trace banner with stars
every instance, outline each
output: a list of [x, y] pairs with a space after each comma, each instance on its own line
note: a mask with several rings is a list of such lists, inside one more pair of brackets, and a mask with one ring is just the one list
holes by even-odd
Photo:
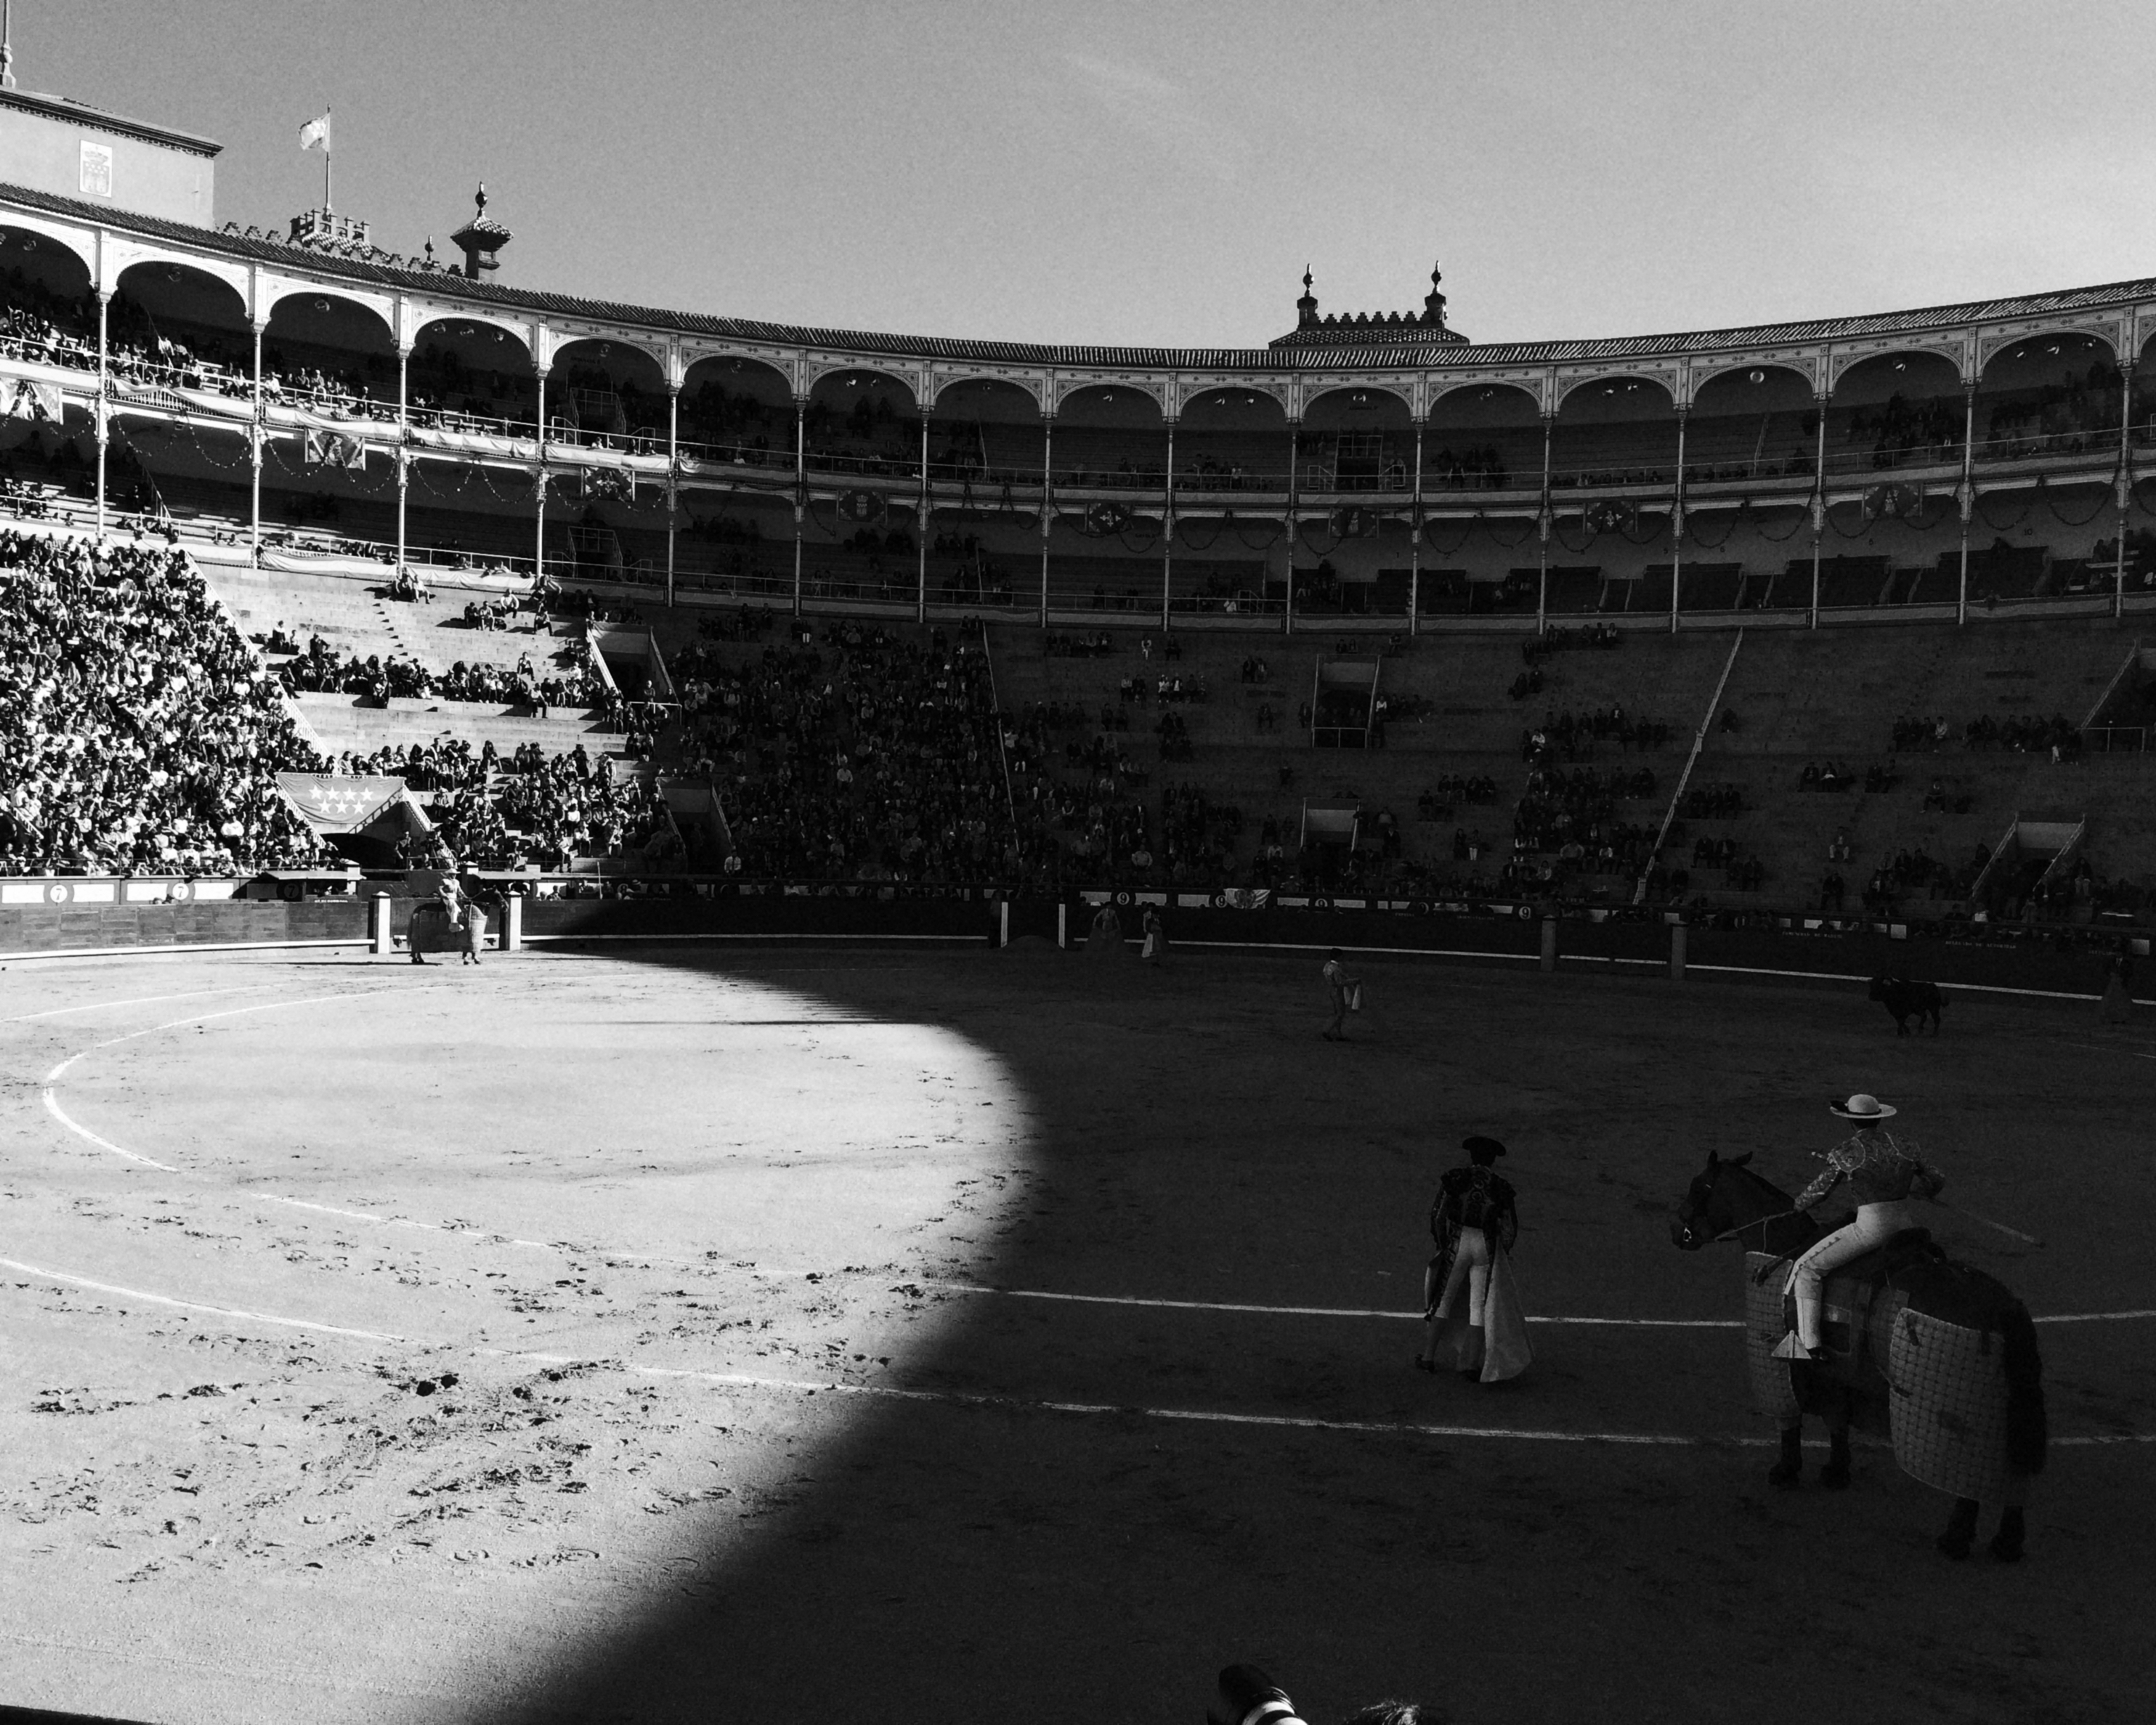
[[365, 829], [393, 803], [407, 798], [407, 787], [401, 778], [386, 776], [348, 777], [336, 775], [282, 772], [276, 773], [277, 785], [288, 801], [318, 834], [348, 833]]

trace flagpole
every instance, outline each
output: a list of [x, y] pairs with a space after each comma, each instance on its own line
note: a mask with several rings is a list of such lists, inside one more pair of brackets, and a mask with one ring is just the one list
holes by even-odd
[[333, 214], [333, 201], [331, 196], [331, 167], [333, 155], [333, 130], [328, 123], [332, 118], [334, 110], [326, 105], [324, 146], [325, 164], [325, 214]]

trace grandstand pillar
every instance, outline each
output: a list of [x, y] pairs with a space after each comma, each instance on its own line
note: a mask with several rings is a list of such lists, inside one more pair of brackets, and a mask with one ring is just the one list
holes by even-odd
[[1812, 509], [1812, 572], [1808, 612], [1808, 627], [1815, 630], [1818, 628], [1820, 596], [1822, 542], [1825, 509], [1823, 489], [1814, 496]]
[[1826, 424], [1831, 388], [1818, 394], [1815, 490], [1812, 501], [1813, 545], [1811, 589], [1808, 615], [1808, 627], [1816, 630], [1819, 622], [1821, 542], [1825, 521], [1825, 498]]
[[1686, 927], [1681, 919], [1673, 921], [1669, 925], [1670, 942], [1668, 960], [1668, 973], [1671, 980], [1679, 982], [1684, 980], [1687, 945]]
[[1286, 567], [1283, 609], [1283, 634], [1291, 637], [1294, 633], [1294, 596], [1295, 552], [1297, 532], [1297, 513], [1291, 506], [1285, 520]]
[[1972, 381], [1965, 386], [1965, 423], [1961, 483], [1958, 491], [1961, 523], [1956, 624], [1965, 624], [1967, 619], [1968, 585], [1969, 556], [1969, 531], [1974, 501], [1973, 465], [1974, 413], [1979, 382]]
[[1541, 487], [1541, 506], [1538, 521], [1538, 575], [1537, 614], [1537, 631], [1538, 634], [1547, 630], [1548, 547], [1553, 526], [1551, 500], [1553, 433], [1555, 413], [1553, 410], [1543, 413], [1544, 437]]
[[543, 580], [546, 572], [544, 567], [544, 542], [548, 477], [547, 463], [547, 451], [546, 386], [548, 367], [536, 362], [537, 357], [535, 351], [537, 419], [536, 449], [537, 455], [536, 492], [535, 550], [535, 580]]
[[1294, 634], [1293, 610], [1295, 562], [1298, 522], [1299, 417], [1290, 417], [1288, 423], [1290, 434], [1289, 467], [1287, 477], [1288, 506], [1286, 518], [1286, 560], [1283, 616], [1283, 634], [1291, 636]]
[[1172, 554], [1175, 527], [1174, 505], [1173, 440], [1174, 422], [1172, 417], [1167, 421], [1166, 464], [1163, 478], [1163, 593], [1161, 625], [1164, 633], [1172, 627]]
[[1676, 410], [1677, 440], [1677, 468], [1671, 521], [1672, 537], [1672, 583], [1670, 606], [1670, 631], [1674, 634], [1678, 631], [1680, 617], [1679, 594], [1681, 579], [1681, 543], [1684, 523], [1685, 485], [1685, 458], [1688, 409], [1681, 407]]
[[1548, 547], [1553, 527], [1553, 515], [1546, 495], [1537, 520], [1538, 573], [1536, 624], [1537, 635], [1547, 631]]
[[407, 505], [408, 485], [408, 345], [398, 346], [398, 443], [397, 459], [398, 507], [397, 518], [397, 570], [400, 579], [404, 572], [408, 553]]
[[927, 551], [931, 512], [929, 456], [929, 408], [924, 403], [921, 408], [920, 474], [920, 496], [916, 512], [918, 538], [917, 552], [916, 624], [925, 624], [927, 589]]
[[666, 497], [667, 523], [666, 539], [666, 604], [670, 609], [675, 603], [676, 517], [678, 513], [678, 405], [679, 383], [670, 379], [668, 386], [669, 404], [669, 465]]
[[803, 578], [803, 537], [806, 511], [805, 433], [806, 395], [796, 395], [796, 480], [794, 512], [795, 525], [791, 615], [798, 618], [802, 611]]
[[500, 950], [506, 954], [521, 951], [522, 947], [523, 894], [511, 891], [505, 896], [503, 920], [500, 937]]
[[1558, 967], [1558, 924], [1557, 916], [1547, 913], [1541, 920], [1540, 933], [1539, 968], [1543, 974], [1553, 973]]
[[371, 899], [369, 906], [370, 952], [373, 957], [388, 957], [393, 950], [392, 932], [392, 899], [387, 892], [377, 892]]
[[2120, 366], [2122, 378], [2122, 417], [2117, 485], [2118, 511], [2112, 614], [2115, 620], [2122, 618], [2127, 554], [2127, 537], [2132, 490], [2130, 438], [2133, 364], [2130, 357]]
[[96, 542], [101, 545], [106, 536], [106, 458], [110, 414], [108, 317], [110, 291], [100, 287], [97, 292], [99, 328], [99, 357], [95, 419], [95, 501]]
[[1043, 415], [1044, 442], [1044, 464], [1041, 516], [1040, 520], [1042, 543], [1040, 578], [1040, 624], [1044, 632], [1048, 627], [1050, 600], [1050, 542], [1054, 515], [1052, 497], [1053, 482], [1052, 445], [1053, 413]]
[[264, 428], [263, 353], [264, 321], [253, 323], [253, 403], [249, 439], [251, 476], [250, 514], [251, 566], [259, 569], [261, 560], [261, 482]]
[[1419, 609], [1419, 549], [1423, 534], [1422, 498], [1424, 445], [1424, 424], [1418, 420], [1415, 429], [1413, 498], [1410, 512], [1411, 538], [1407, 632], [1411, 638], [1417, 633]]

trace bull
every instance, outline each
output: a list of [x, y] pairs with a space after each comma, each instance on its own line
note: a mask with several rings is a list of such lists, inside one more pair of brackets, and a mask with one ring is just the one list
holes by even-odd
[[1928, 1019], [1935, 1036], [1939, 1033], [1942, 1012], [1946, 1003], [1941, 988], [1934, 983], [1913, 981], [1903, 977], [1885, 975], [1871, 978], [1868, 999], [1883, 1004], [1896, 1023], [1898, 1035], [1910, 1035], [1908, 1021], [1914, 1017], [1920, 1033]]

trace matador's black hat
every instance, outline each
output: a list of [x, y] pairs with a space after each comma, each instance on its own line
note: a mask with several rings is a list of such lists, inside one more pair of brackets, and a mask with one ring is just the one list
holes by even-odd
[[1463, 1140], [1462, 1147], [1474, 1161], [1486, 1165], [1507, 1154], [1506, 1147], [1501, 1142], [1488, 1136], [1475, 1135]]

